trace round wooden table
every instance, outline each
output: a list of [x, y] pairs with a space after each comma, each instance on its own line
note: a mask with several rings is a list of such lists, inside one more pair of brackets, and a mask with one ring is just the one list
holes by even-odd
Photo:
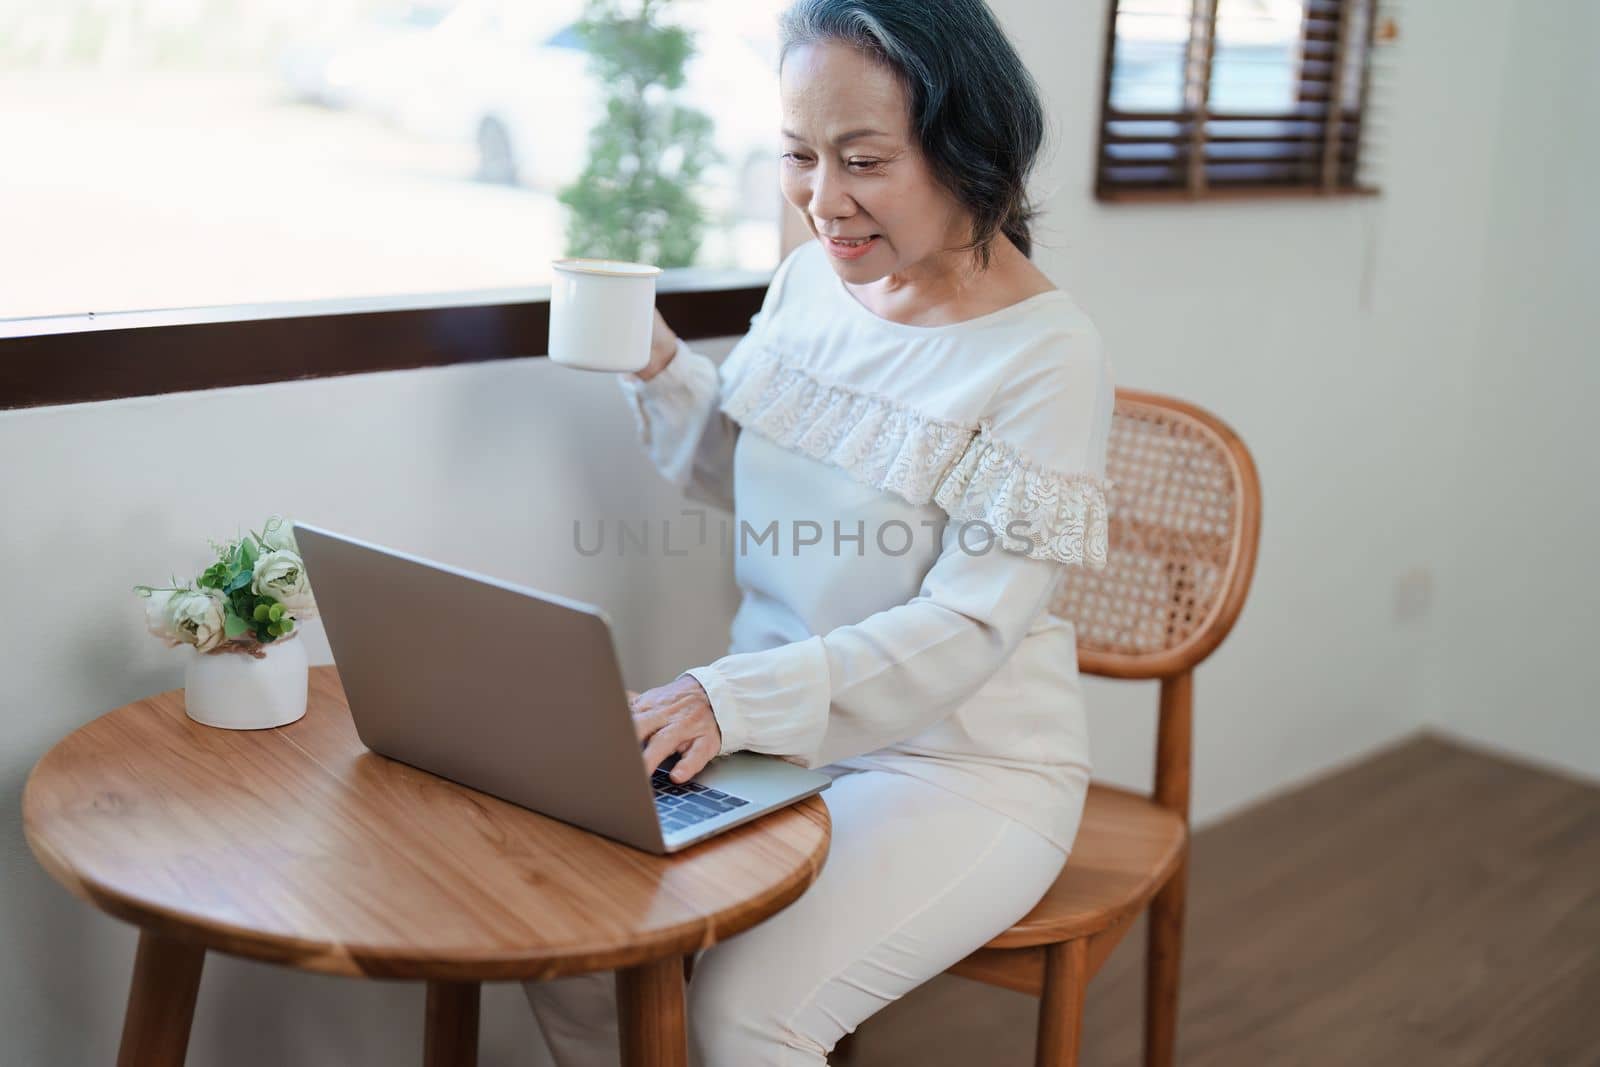
[[616, 969], [624, 1064], [685, 1064], [684, 957], [761, 922], [799, 897], [821, 871], [831, 834], [827, 809], [818, 795], [669, 857], [653, 856], [374, 754], [358, 741], [335, 668], [312, 668], [308, 712], [297, 724], [242, 733], [203, 726], [186, 718], [178, 689], [108, 712], [60, 741], [34, 767], [22, 798], [26, 837], [42, 865], [71, 892], [141, 929], [118, 1064], [154, 1067], [183, 1062], [205, 953], [207, 949], [327, 974], [426, 981], [426, 1064], [470, 1064], [476, 1060], [479, 983]]

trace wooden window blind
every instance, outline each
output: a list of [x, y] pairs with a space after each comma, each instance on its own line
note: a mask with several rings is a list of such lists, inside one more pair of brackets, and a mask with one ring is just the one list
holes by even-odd
[[1099, 200], [1130, 200], [1373, 192], [1363, 157], [1375, 43], [1394, 37], [1394, 20], [1378, 10], [1381, 0], [1111, 0], [1095, 187]]

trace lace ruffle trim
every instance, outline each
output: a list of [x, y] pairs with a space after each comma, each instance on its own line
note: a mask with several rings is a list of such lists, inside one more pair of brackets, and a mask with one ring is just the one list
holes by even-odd
[[956, 521], [982, 521], [1010, 548], [1026, 541], [1029, 556], [1101, 569], [1106, 565], [1108, 517], [1105, 492], [1113, 484], [1082, 473], [1065, 474], [1037, 464], [1017, 449], [991, 436], [987, 424], [973, 425], [927, 417], [887, 397], [824, 382], [801, 369], [785, 365], [774, 351], [762, 348], [730, 388], [719, 408], [729, 417], [778, 444], [840, 468], [863, 483], [898, 496], [915, 506], [934, 502]]
[[934, 493], [934, 501], [955, 519], [980, 519], [1004, 538], [1002, 542], [1028, 541], [1028, 556], [1080, 564], [1098, 571], [1106, 566], [1108, 550], [1108, 512], [1105, 493], [1112, 483], [1082, 473], [1064, 474], [1034, 464], [1015, 448], [988, 436], [982, 428]]

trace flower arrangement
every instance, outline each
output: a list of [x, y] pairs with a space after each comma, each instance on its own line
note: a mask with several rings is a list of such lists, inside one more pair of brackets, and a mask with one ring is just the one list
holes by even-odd
[[135, 594], [147, 599], [146, 624], [150, 632], [172, 647], [188, 643], [202, 653], [239, 652], [264, 659], [266, 646], [294, 637], [297, 622], [317, 617], [316, 606], [293, 535], [291, 522], [274, 514], [261, 531], [221, 545], [209, 541], [219, 558], [189, 584], [164, 587], [134, 586]]

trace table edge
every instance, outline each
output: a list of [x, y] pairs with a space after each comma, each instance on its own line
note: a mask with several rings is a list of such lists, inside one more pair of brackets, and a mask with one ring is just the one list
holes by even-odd
[[645, 941], [624, 947], [573, 945], [538, 953], [504, 952], [442, 958], [437, 954], [410, 954], [394, 948], [354, 945], [271, 934], [187, 914], [144, 901], [82, 875], [52, 849], [39, 829], [31, 794], [35, 775], [54, 750], [54, 745], [32, 767], [22, 794], [23, 835], [38, 864], [65, 889], [103, 912], [145, 930], [220, 953], [335, 976], [406, 980], [499, 980], [542, 979], [632, 966], [703, 949], [756, 925], [793, 903], [819, 876], [831, 845], [831, 817], [821, 795], [817, 793], [765, 818], [803, 818], [822, 823], [823, 832], [811, 856], [766, 893], [741, 904], [735, 917], [709, 915], [658, 932]]

